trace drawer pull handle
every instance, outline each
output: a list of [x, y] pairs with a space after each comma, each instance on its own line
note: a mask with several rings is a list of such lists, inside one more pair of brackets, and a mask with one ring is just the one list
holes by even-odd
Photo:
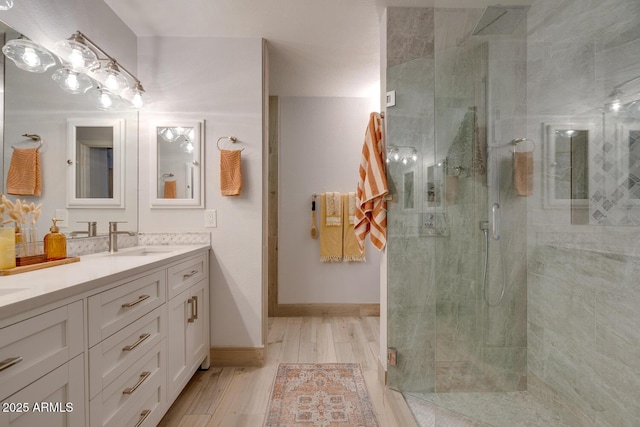
[[193, 306], [194, 308], [193, 319], [196, 320], [198, 319], [198, 300], [197, 296], [193, 296], [192, 298], [194, 303]]
[[23, 361], [23, 358], [20, 356], [16, 357], [10, 358], [4, 360], [0, 362], [0, 372], [6, 369]]
[[122, 308], [129, 308], [134, 306], [151, 297], [148, 295], [142, 295], [138, 297], [138, 299], [132, 302], [122, 304]]
[[140, 377], [138, 381], [133, 387], [127, 388], [123, 390], [123, 394], [129, 394], [129, 395], [136, 391], [137, 388], [151, 375], [151, 371], [144, 371], [140, 376]]
[[192, 270], [190, 273], [186, 274], [183, 275], [183, 279], [186, 279], [191, 277], [198, 273], [198, 270]]
[[134, 349], [151, 336], [151, 334], [147, 333], [140, 335], [138, 340], [133, 344], [123, 347], [122, 351], [130, 351]]
[[147, 417], [150, 415], [151, 411], [152, 410], [146, 409], [148, 410], [144, 410], [140, 413], [140, 417], [138, 421], [135, 425], [135, 427], [140, 427]]
[[188, 323], [193, 323], [195, 320], [195, 313], [194, 308], [195, 302], [194, 298], [189, 298], [187, 301], [187, 303], [191, 305], [191, 316], [187, 319]]

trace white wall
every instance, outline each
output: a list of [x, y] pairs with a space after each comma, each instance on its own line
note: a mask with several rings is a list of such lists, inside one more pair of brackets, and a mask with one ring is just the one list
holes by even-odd
[[[262, 54], [262, 39], [158, 37], [143, 37], [138, 39], [139, 59], [139, 76], [148, 92], [156, 101], [140, 115], [140, 183], [139, 228], [141, 232], [164, 232], [211, 231], [212, 237], [211, 319], [211, 346], [261, 347], [262, 343], [262, 177], [263, 173], [262, 128], [263, 113]], [[149, 209], [149, 192], [156, 189], [149, 181], [149, 145], [156, 137], [148, 135], [148, 122], [162, 118], [206, 120], [205, 133], [205, 209], [217, 209], [218, 228], [204, 228], [204, 213], [202, 209]], [[241, 197], [222, 197], [219, 188], [219, 158], [216, 142], [219, 136], [235, 135], [239, 140], [238, 148], [242, 147], [243, 188]]]
[[[295, 303], [379, 303], [379, 252], [367, 244], [367, 263], [321, 263], [319, 253], [319, 241], [310, 238], [312, 193], [331, 191], [347, 192], [356, 191], [361, 152], [370, 112], [378, 106], [368, 98], [292, 97], [280, 97], [278, 220], [278, 299], [280, 304]], [[318, 227], [321, 207], [318, 197], [317, 209]]]

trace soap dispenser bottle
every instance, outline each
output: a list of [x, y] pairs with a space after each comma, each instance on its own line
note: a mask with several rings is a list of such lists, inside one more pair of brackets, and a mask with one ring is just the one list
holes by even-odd
[[50, 229], [50, 233], [44, 236], [44, 250], [46, 255], [47, 261], [57, 260], [66, 258], [66, 236], [59, 232], [59, 228], [55, 223], [61, 219], [53, 218], [53, 225]]

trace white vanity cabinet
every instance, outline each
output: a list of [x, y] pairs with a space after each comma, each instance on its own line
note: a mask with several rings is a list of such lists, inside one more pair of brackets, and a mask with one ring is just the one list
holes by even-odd
[[[20, 278], [0, 278], [0, 290], [18, 288], [22, 283], [37, 284], [46, 289], [39, 293], [28, 290], [32, 297], [8, 303], [0, 297], [0, 404], [0, 426], [93, 427], [156, 426], [199, 366], [209, 367], [209, 250], [207, 245], [160, 251], [149, 257], [121, 254], [114, 256], [96, 254], [87, 256], [78, 263], [23, 274]], [[62, 296], [55, 299], [50, 287], [55, 287]]]
[[209, 360], [209, 327], [208, 304], [209, 300], [208, 291], [208, 258], [202, 255], [168, 267], [168, 290], [169, 300], [167, 307], [169, 324], [168, 329], [168, 371], [168, 399], [174, 399], [186, 384], [195, 370], [202, 364], [204, 368], [208, 368]]
[[11, 324], [11, 319], [3, 323], [9, 324], [0, 330], [0, 426], [28, 426], [45, 425], [49, 427], [60, 426], [81, 426], [85, 424], [84, 394], [85, 374], [83, 354], [84, 347], [83, 308], [82, 301], [77, 301]]

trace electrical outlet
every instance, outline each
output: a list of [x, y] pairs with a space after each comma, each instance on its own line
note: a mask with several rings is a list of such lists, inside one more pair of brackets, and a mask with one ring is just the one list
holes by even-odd
[[57, 226], [62, 228], [67, 227], [68, 227], [68, 210], [64, 209], [56, 209], [55, 212], [55, 218], [61, 220], [57, 222]]
[[217, 227], [217, 214], [216, 210], [206, 210], [205, 212], [204, 223], [204, 227], [209, 228], [213, 228]]

